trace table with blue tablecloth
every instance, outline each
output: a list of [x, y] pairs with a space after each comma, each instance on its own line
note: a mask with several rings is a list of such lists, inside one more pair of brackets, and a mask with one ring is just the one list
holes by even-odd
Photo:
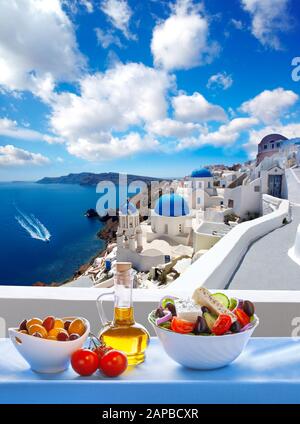
[[67, 403], [80, 404], [84, 403], [103, 404], [145, 404], [158, 403], [163, 404], [206, 403], [300, 403], [300, 342], [289, 338], [252, 338], [241, 356], [230, 365], [221, 369], [210, 371], [198, 371], [184, 368], [169, 358], [156, 338], [152, 338], [147, 353], [146, 361], [137, 367], [128, 369], [122, 376], [113, 379], [104, 377], [98, 372], [90, 377], [80, 377], [70, 368], [61, 374], [38, 374], [30, 370], [29, 366], [16, 350], [9, 339], [0, 339], [0, 403], [21, 403], [60, 404]]

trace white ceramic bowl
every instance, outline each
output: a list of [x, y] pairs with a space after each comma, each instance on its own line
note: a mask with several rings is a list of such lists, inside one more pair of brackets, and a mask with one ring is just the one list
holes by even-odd
[[[8, 333], [13, 344], [18, 351], [29, 364], [32, 370], [41, 373], [58, 373], [67, 369], [69, 365], [71, 355], [78, 349], [82, 348], [90, 332], [90, 324], [86, 319], [82, 318], [85, 323], [86, 329], [84, 334], [78, 339], [70, 341], [57, 341], [44, 339], [18, 332], [16, 328], [9, 328]], [[71, 320], [76, 317], [66, 317], [62, 320]]]
[[150, 317], [152, 313], [147, 317], [155, 330], [157, 336], [162, 344], [165, 351], [173, 360], [182, 365], [189, 368], [206, 370], [224, 367], [236, 359], [242, 352], [257, 325], [258, 327], [259, 321], [255, 315], [255, 320], [252, 327], [246, 331], [234, 334], [230, 334], [221, 336], [199, 336], [180, 334], [155, 325]]

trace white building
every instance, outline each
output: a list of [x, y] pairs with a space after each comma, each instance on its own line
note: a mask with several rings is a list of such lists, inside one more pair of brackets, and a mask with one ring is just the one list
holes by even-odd
[[204, 210], [212, 207], [219, 206], [223, 204], [223, 197], [218, 194], [216, 187], [214, 187], [214, 178], [211, 172], [207, 168], [203, 168], [198, 170], [193, 171], [190, 177], [182, 182], [181, 186], [177, 187], [177, 193], [184, 198], [187, 202], [190, 209], [199, 210]]
[[221, 188], [225, 188], [227, 187], [239, 177], [242, 173], [237, 171], [224, 171], [220, 177], [219, 179], [218, 177], [219, 183]]
[[117, 261], [131, 262], [136, 270], [141, 271], [148, 271], [152, 267], [166, 262], [165, 254], [160, 250], [146, 246], [143, 239], [143, 234], [140, 222], [139, 212], [133, 204], [128, 202], [119, 209], [119, 224], [116, 236], [117, 236]]
[[119, 224], [116, 236], [117, 236], [117, 248], [128, 247], [132, 251], [140, 252], [142, 249], [142, 242], [139, 213], [135, 206], [132, 203], [128, 202], [119, 209]]
[[292, 140], [288, 140], [282, 136], [272, 134], [269, 136], [264, 137], [258, 146], [258, 165], [253, 169], [249, 165], [250, 174], [250, 178], [246, 173], [226, 188], [224, 192], [224, 202], [227, 207], [232, 208], [235, 214], [243, 218], [250, 214], [258, 214], [262, 212], [262, 196], [265, 194], [280, 198], [285, 198], [287, 194], [287, 183], [285, 173], [285, 169], [289, 167], [291, 158], [296, 162], [297, 158], [298, 148], [297, 143], [298, 139]]

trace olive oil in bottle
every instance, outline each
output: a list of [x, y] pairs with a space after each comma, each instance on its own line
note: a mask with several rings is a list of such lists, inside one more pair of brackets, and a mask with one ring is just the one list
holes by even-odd
[[101, 299], [104, 295], [100, 295], [98, 299], [99, 312], [103, 327], [99, 334], [99, 338], [103, 343], [127, 354], [128, 362], [129, 365], [137, 365], [143, 362], [145, 358], [145, 351], [149, 342], [149, 334], [143, 326], [135, 322], [134, 314], [134, 310], [132, 302], [132, 292], [133, 280], [132, 276], [131, 263], [127, 262], [120, 262], [116, 264], [114, 280], [114, 317], [112, 322], [107, 322], [103, 310]]

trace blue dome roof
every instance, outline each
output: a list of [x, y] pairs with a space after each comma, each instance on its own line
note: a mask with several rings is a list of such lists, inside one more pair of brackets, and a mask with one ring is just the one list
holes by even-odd
[[207, 178], [212, 177], [212, 176], [211, 172], [208, 169], [204, 168], [200, 168], [202, 169], [195, 170], [192, 172], [191, 177], [194, 178]]
[[163, 195], [157, 200], [155, 208], [155, 213], [162, 216], [172, 217], [176, 217], [188, 215], [190, 213], [188, 205], [184, 198], [176, 194], [172, 193]]
[[137, 209], [134, 204], [128, 201], [126, 203], [122, 205], [119, 209], [122, 214], [125, 215], [132, 215], [136, 213], [137, 211]]

